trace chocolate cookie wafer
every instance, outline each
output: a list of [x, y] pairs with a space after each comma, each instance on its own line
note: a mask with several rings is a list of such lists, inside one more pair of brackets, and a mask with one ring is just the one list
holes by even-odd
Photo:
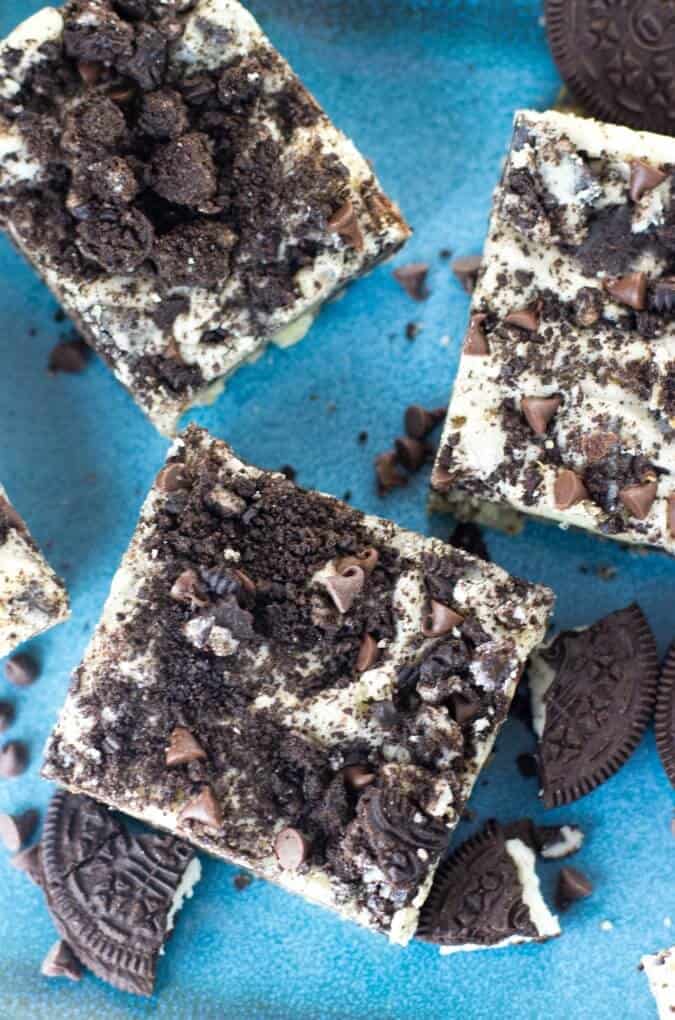
[[605, 617], [589, 627], [563, 632], [532, 656], [529, 669], [533, 724], [539, 739], [538, 759], [543, 801], [547, 808], [571, 802], [590, 792], [617, 772], [637, 746], [653, 714], [659, 670], [656, 643], [643, 613], [635, 603]]
[[667, 775], [672, 785], [675, 786], [675, 643], [672, 643], [662, 667], [658, 690], [655, 720], [655, 728], [657, 745], [660, 757]]
[[200, 866], [192, 850], [184, 843], [170, 836], [151, 832], [131, 833], [110, 810], [85, 797], [58, 791], [50, 803], [41, 844], [43, 886], [49, 909], [58, 932], [68, 943], [79, 960], [96, 975], [119, 989], [141, 995], [152, 995], [158, 957], [177, 911], [199, 877]]

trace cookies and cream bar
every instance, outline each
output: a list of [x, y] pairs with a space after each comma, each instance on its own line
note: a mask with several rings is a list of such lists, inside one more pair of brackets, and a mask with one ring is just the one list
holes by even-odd
[[641, 965], [649, 981], [649, 986], [656, 1003], [659, 1020], [671, 1020], [675, 1012], [675, 947], [654, 954], [642, 956]]
[[510, 151], [496, 192], [481, 272], [473, 295], [471, 317], [432, 482], [439, 504], [468, 517], [520, 511], [622, 540], [675, 551], [675, 205], [671, 198], [675, 169], [675, 140], [568, 115], [526, 112], [517, 113]]
[[4, 656], [20, 643], [46, 630], [67, 618], [69, 614], [68, 598], [64, 586], [45, 561], [29, 533], [25, 523], [10, 503], [4, 488], [0, 484], [0, 657]]
[[274, 48], [247, 10], [232, 0], [73, 0], [60, 9], [44, 7], [0, 44], [0, 214], [11, 239], [31, 261], [83, 335], [104, 358], [158, 428], [171, 434], [186, 407], [213, 399], [234, 369], [258, 356], [269, 340], [285, 346], [303, 337], [323, 302], [403, 245], [410, 232], [396, 207], [384, 194], [367, 161], [333, 124]]
[[527, 655], [543, 638], [553, 599], [549, 590], [528, 584], [436, 539], [424, 538], [357, 511], [329, 496], [300, 490], [282, 475], [262, 471], [239, 460], [227, 445], [193, 426], [176, 442], [145, 503], [136, 533], [114, 580], [107, 605], [48, 746], [43, 775], [169, 831], [403, 944], [412, 937], [437, 864], [506, 714]]

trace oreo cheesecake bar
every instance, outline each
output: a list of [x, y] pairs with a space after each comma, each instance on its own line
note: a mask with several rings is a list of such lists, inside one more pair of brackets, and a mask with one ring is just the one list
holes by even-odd
[[649, 955], [642, 956], [641, 967], [647, 976], [650, 988], [656, 1004], [659, 1020], [671, 1020], [675, 1012], [675, 947]]
[[515, 514], [526, 513], [621, 540], [675, 551], [675, 208], [672, 198], [675, 167], [675, 140], [570, 115], [519, 111], [503, 176], [495, 192], [491, 222], [455, 387], [432, 480], [435, 506], [511, 525]]
[[233, 370], [258, 356], [270, 339], [283, 347], [302, 338], [323, 302], [397, 250], [411, 233], [396, 207], [382, 192], [369, 164], [333, 124], [267, 39], [251, 15], [236, 0], [72, 0], [60, 9], [46, 7], [16, 29], [0, 46], [0, 216], [11, 239], [30, 260], [89, 343], [100, 353], [160, 431], [171, 434], [186, 407], [213, 400]]
[[241, 462], [225, 443], [192, 426], [175, 444], [146, 501], [135, 536], [117, 574], [101, 620], [48, 745], [43, 774], [73, 791], [87, 794], [275, 882], [403, 944], [413, 936], [437, 866], [506, 714], [528, 653], [542, 640], [553, 599], [549, 590], [530, 585], [436, 539], [422, 538], [321, 494], [300, 490], [283, 476]]
[[0, 657], [7, 655], [17, 645], [66, 619], [69, 615], [68, 597], [64, 586], [45, 561], [22, 519], [10, 503], [4, 488], [0, 484]]

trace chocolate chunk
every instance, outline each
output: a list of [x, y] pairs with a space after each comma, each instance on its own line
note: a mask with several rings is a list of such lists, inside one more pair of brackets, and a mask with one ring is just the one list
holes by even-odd
[[396, 450], [390, 450], [378, 455], [375, 460], [375, 468], [377, 481], [378, 491], [380, 495], [385, 495], [397, 487], [408, 485], [408, 477], [402, 474], [397, 465], [398, 462]]
[[30, 840], [37, 826], [39, 819], [39, 813], [33, 809], [29, 809], [18, 815], [0, 814], [0, 839], [8, 850], [13, 853], [17, 852]]
[[26, 745], [20, 741], [10, 741], [4, 745], [0, 751], [0, 778], [5, 779], [14, 778], [25, 772], [28, 766], [29, 755]]
[[7, 660], [4, 666], [5, 677], [13, 684], [20, 687], [32, 685], [37, 679], [39, 675], [39, 665], [31, 656], [25, 653], [20, 653]]
[[82, 976], [82, 968], [77, 958], [67, 942], [60, 940], [53, 945], [41, 965], [41, 974], [49, 978], [64, 977], [74, 981], [79, 981]]
[[205, 785], [198, 794], [190, 799], [182, 809], [179, 815], [179, 823], [189, 822], [197, 822], [209, 829], [219, 829], [222, 824], [222, 810], [210, 786]]
[[538, 753], [544, 806], [552, 807], [571, 802], [596, 788], [622, 766], [638, 744], [651, 718], [655, 702], [658, 676], [658, 659], [655, 641], [645, 618], [638, 606], [633, 604], [625, 609], [612, 613], [585, 630], [562, 632], [549, 648], [539, 653], [555, 677], [545, 696], [545, 722]]
[[468, 332], [464, 341], [463, 350], [465, 354], [472, 356], [483, 356], [489, 354], [489, 347], [483, 326], [487, 316], [481, 313], [471, 316]]
[[482, 261], [482, 256], [477, 255], [456, 258], [451, 264], [451, 269], [467, 293], [471, 294], [475, 288]]
[[629, 190], [630, 198], [636, 202], [640, 200], [645, 193], [657, 187], [667, 179], [667, 175], [664, 172], [642, 160], [633, 160], [630, 165], [630, 175]]
[[395, 446], [398, 462], [408, 471], [413, 473], [419, 470], [427, 461], [429, 456], [430, 448], [428, 444], [420, 440], [414, 439], [407, 436], [395, 439]]
[[327, 224], [330, 231], [337, 234], [348, 246], [360, 251], [364, 251], [364, 239], [357, 216], [351, 201], [346, 201], [330, 218]]
[[0, 702], [0, 732], [4, 732], [10, 727], [14, 720], [15, 716], [15, 710], [13, 705], [9, 702], [4, 700]]
[[524, 397], [521, 402], [522, 413], [535, 434], [539, 436], [545, 435], [549, 424], [562, 403], [562, 398], [557, 395], [546, 397]]
[[173, 463], [167, 465], [160, 471], [155, 480], [155, 485], [159, 491], [166, 493], [172, 493], [189, 490], [192, 483], [185, 467], [180, 463]]
[[130, 209], [79, 223], [76, 231], [78, 248], [85, 257], [90, 259], [112, 274], [132, 274], [148, 257], [153, 249], [154, 231], [152, 224], [139, 209]]
[[352, 789], [358, 791], [364, 789], [375, 781], [376, 777], [374, 772], [366, 765], [354, 764], [345, 767], [342, 771], [345, 783]]
[[428, 263], [410, 263], [394, 270], [393, 275], [397, 281], [404, 289], [411, 298], [418, 301], [424, 300], [430, 295], [426, 285], [429, 268]]
[[138, 125], [139, 130], [155, 140], [162, 141], [176, 139], [185, 133], [189, 125], [187, 108], [181, 94], [171, 89], [165, 88], [157, 91], [145, 94], [142, 99]]
[[224, 224], [207, 221], [197, 221], [176, 227], [167, 234], [157, 240], [153, 249], [152, 256], [160, 276], [171, 286], [200, 286], [209, 287], [226, 281], [229, 275], [230, 253], [236, 238]]
[[142, 995], [152, 995], [157, 962], [166, 936], [167, 919], [185, 872], [195, 855], [186, 844], [172, 837], [149, 832], [131, 833], [112, 812], [88, 798], [59, 791], [53, 797], [48, 810], [41, 847], [44, 889], [48, 907], [60, 936], [67, 941], [82, 964], [105, 981], [119, 989]]
[[215, 196], [217, 188], [217, 174], [208, 136], [194, 131], [168, 143], [158, 149], [153, 160], [152, 186], [160, 196], [170, 202], [180, 205], [197, 208], [206, 204]]
[[178, 726], [174, 728], [170, 736], [170, 743], [166, 750], [166, 766], [171, 767], [188, 764], [195, 761], [202, 761], [207, 759], [207, 754], [192, 734], [187, 728]]
[[170, 592], [170, 596], [178, 602], [188, 604], [194, 607], [206, 607], [209, 603], [204, 587], [197, 574], [193, 569], [189, 569], [182, 572], [175, 581], [172, 586]]
[[343, 614], [349, 612], [353, 605], [355, 600], [362, 591], [365, 583], [365, 572], [360, 566], [351, 565], [344, 568], [341, 573], [337, 573], [324, 578], [322, 583], [339, 612]]
[[554, 496], [556, 509], [566, 510], [580, 502], [588, 499], [589, 495], [581, 478], [573, 471], [569, 469], [562, 469], [558, 471], [554, 485]]
[[490, 562], [490, 558], [488, 550], [484, 540], [481, 528], [472, 521], [458, 523], [448, 540], [451, 545], [479, 558], [486, 562]]
[[504, 318], [504, 322], [514, 326], [527, 332], [536, 332], [539, 327], [539, 315], [536, 309], [529, 308], [526, 308], [518, 310], [514, 310], [508, 313]]
[[240, 872], [234, 876], [233, 881], [236, 891], [241, 892], [248, 888], [254, 880], [253, 875], [247, 872]]
[[643, 272], [637, 272], [621, 277], [604, 281], [604, 285], [607, 292], [616, 302], [626, 305], [638, 311], [643, 310], [646, 306], [647, 284], [647, 275]]
[[593, 886], [587, 876], [577, 869], [565, 865], [560, 871], [557, 884], [555, 897], [556, 905], [561, 911], [567, 909], [572, 903], [589, 897], [593, 891]]
[[310, 843], [306, 836], [296, 828], [286, 827], [277, 834], [274, 841], [274, 851], [280, 866], [284, 870], [297, 871], [306, 861], [310, 852]]
[[78, 338], [73, 340], [63, 341], [54, 346], [50, 353], [48, 363], [48, 371], [52, 374], [64, 373], [69, 374], [80, 374], [87, 365], [91, 352], [87, 344]]
[[419, 405], [410, 405], [405, 409], [404, 422], [405, 433], [412, 439], [421, 440], [425, 439], [439, 423], [443, 421], [447, 411], [446, 407], [429, 410]]
[[376, 567], [379, 561], [379, 553], [377, 549], [373, 547], [367, 547], [363, 552], [357, 555], [344, 557], [338, 560], [335, 565], [338, 573], [340, 573], [351, 566], [357, 566], [363, 569], [367, 574], [371, 574]]
[[523, 891], [514, 862], [506, 850], [504, 831], [495, 823], [489, 823], [483, 832], [462, 844], [438, 870], [429, 896], [422, 910], [417, 935], [425, 941], [445, 946], [493, 945], [514, 937], [536, 939], [539, 933], [523, 897]]
[[422, 632], [425, 637], [439, 637], [451, 632], [454, 628], [459, 627], [464, 621], [464, 617], [447, 606], [435, 600], [431, 600], [431, 611], [425, 618], [422, 625]]
[[630, 515], [640, 520], [645, 520], [656, 498], [658, 485], [655, 480], [638, 485], [627, 486], [619, 491], [619, 499]]
[[379, 656], [379, 650], [377, 642], [373, 636], [366, 633], [362, 639], [356, 663], [356, 671], [360, 673], [368, 670], [373, 667]]
[[671, 783], [675, 788], [675, 643], [670, 648], [662, 667], [659, 680], [657, 702], [655, 717], [655, 730], [658, 751], [664, 768]]
[[675, 47], [675, 30], [668, 5], [661, 0], [640, 0], [639, 7], [631, 3], [600, 6], [590, 2], [570, 4], [568, 0], [546, 0], [545, 16], [550, 46], [559, 70], [574, 96], [588, 113], [603, 120], [664, 134], [672, 134], [672, 111], [670, 101], [670, 68], [664, 56]]
[[10, 859], [10, 865], [17, 870], [25, 873], [30, 880], [39, 886], [43, 885], [40, 845], [38, 844], [14, 854]]

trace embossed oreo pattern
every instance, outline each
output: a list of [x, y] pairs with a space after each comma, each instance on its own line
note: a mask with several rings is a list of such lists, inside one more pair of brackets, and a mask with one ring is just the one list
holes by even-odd
[[611, 776], [622, 766], [639, 742], [653, 714], [658, 676], [658, 661], [655, 641], [645, 618], [638, 606], [634, 604], [604, 618], [583, 631], [562, 632], [542, 657], [555, 672], [555, 679], [545, 695], [546, 721], [538, 753], [544, 805], [551, 807], [571, 802], [588, 793]]
[[462, 844], [447, 862], [439, 868], [429, 897], [422, 912], [418, 937], [440, 945], [493, 945], [513, 936], [536, 940], [538, 931], [522, 898], [522, 890], [514, 862], [506, 850], [504, 830], [492, 821], [480, 834]]
[[668, 134], [675, 133], [675, 1], [666, 0], [546, 0], [546, 17], [549, 40], [553, 54], [561, 74], [576, 97], [596, 116], [637, 128]]
[[675, 644], [672, 644], [668, 652], [660, 676], [656, 710], [655, 727], [657, 745], [660, 757], [667, 775], [671, 783], [675, 788]]
[[52, 800], [48, 812], [41, 846], [45, 893], [50, 911], [59, 933], [68, 941], [83, 964], [104, 980], [120, 989], [142, 995], [152, 995], [157, 958], [165, 938], [167, 915], [183, 874], [194, 854], [188, 846], [172, 837], [153, 833], [132, 834], [104, 807], [85, 797], [58, 791]]

